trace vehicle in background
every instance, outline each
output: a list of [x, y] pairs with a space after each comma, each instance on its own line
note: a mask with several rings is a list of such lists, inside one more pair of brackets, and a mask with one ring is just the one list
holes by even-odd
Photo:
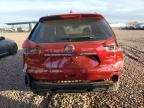
[[134, 26], [130, 25], [132, 26], [127, 26], [119, 28], [122, 30], [144, 30], [144, 25], [132, 25]]
[[17, 44], [12, 40], [4, 38], [6, 37], [0, 36], [0, 57], [2, 57], [6, 55], [15, 55], [16, 54], [18, 49]]
[[92, 91], [99, 91], [118, 90], [119, 86], [119, 80], [122, 74], [124, 61], [123, 54], [120, 47], [117, 42], [116, 36], [103, 16], [99, 14], [66, 14], [62, 15], [58, 15], [42, 17], [36, 25], [28, 38], [23, 44], [23, 54], [24, 66], [23, 70], [25, 73], [25, 82], [28, 87], [35, 93], [39, 94], [44, 93], [44, 94], [49, 91], [58, 92], [68, 92], [73, 91], [71, 92]]

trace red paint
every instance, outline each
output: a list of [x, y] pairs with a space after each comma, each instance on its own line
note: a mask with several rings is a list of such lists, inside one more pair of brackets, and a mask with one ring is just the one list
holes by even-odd
[[[123, 53], [122, 52], [117, 44], [116, 38], [114, 34], [111, 39], [100, 41], [96, 41], [78, 42], [74, 42], [44, 43], [37, 43], [33, 42], [28, 39], [23, 43], [23, 48], [32, 49], [36, 48], [37, 50], [38, 51], [33, 50], [33, 53], [25, 54], [24, 52], [24, 64], [27, 64], [27, 68], [26, 72], [30, 74], [33, 79], [40, 80], [106, 80], [111, 79], [113, 75], [117, 75], [120, 76], [122, 72], [124, 59], [123, 57]], [[75, 14], [69, 14], [67, 15], [63, 15], [58, 17], [65, 18], [75, 18], [78, 16], [93, 17], [102, 18], [104, 17], [98, 14], [82, 14], [84, 15], [79, 14], [73, 15]], [[74, 56], [52, 56], [47, 56], [51, 54], [53, 55], [56, 54], [64, 54], [68, 55], [70, 54]], [[73, 47], [74, 51], [69, 51], [65, 50], [65, 47], [69, 45]], [[109, 51], [105, 48], [109, 46], [115, 46], [117, 50], [109, 50]], [[41, 18], [41, 20], [45, 20], [48, 18], [52, 18], [53, 16], [49, 17], [45, 17]], [[68, 77], [68, 75], [75, 75], [75, 77], [73, 78]], [[35, 70], [40, 70], [40, 72], [35, 72]]]

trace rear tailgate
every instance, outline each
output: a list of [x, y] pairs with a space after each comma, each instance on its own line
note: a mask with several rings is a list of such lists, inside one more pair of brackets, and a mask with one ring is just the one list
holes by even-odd
[[[69, 43], [51, 44], [41, 44], [42, 51], [44, 51], [44, 56], [47, 57], [44, 62], [44, 66], [49, 69], [88, 69], [95, 68], [100, 64], [100, 60], [98, 55], [102, 52], [103, 52], [104, 48], [102, 48], [102, 46], [101, 42], [74, 42], [76, 43], [72, 42], [74, 43]], [[70, 46], [75, 48], [72, 50], [74, 51], [67, 51], [66, 48]]]

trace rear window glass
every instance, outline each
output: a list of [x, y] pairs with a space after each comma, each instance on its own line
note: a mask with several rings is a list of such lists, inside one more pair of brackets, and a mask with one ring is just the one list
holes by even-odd
[[108, 24], [104, 19], [88, 18], [83, 18], [79, 19], [69, 19], [55, 20], [40, 22], [38, 24], [35, 28], [33, 32], [31, 34], [29, 38], [30, 38], [30, 40], [38, 43], [42, 43], [57, 42], [70, 42], [87, 41], [92, 41], [105, 40], [111, 37], [112, 37], [113, 33]]

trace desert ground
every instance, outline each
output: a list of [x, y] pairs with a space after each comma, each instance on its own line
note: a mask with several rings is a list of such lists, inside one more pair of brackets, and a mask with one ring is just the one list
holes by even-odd
[[22, 71], [22, 49], [21, 51], [22, 42], [26, 39], [29, 34], [30, 33], [1, 33], [1, 35], [14, 40], [16, 41], [19, 47], [19, 50], [17, 54], [13, 56], [8, 56], [0, 59], [0, 108], [144, 108], [144, 30], [132, 30], [134, 31], [128, 30], [119, 30], [115, 29], [114, 31], [118, 39], [118, 43], [121, 44], [125, 55], [125, 62], [123, 74], [121, 78], [119, 91], [115, 92], [102, 92], [80, 93], [64, 93], [48, 94], [46, 97], [33, 94], [29, 89], [25, 87], [24, 82], [24, 74]]

